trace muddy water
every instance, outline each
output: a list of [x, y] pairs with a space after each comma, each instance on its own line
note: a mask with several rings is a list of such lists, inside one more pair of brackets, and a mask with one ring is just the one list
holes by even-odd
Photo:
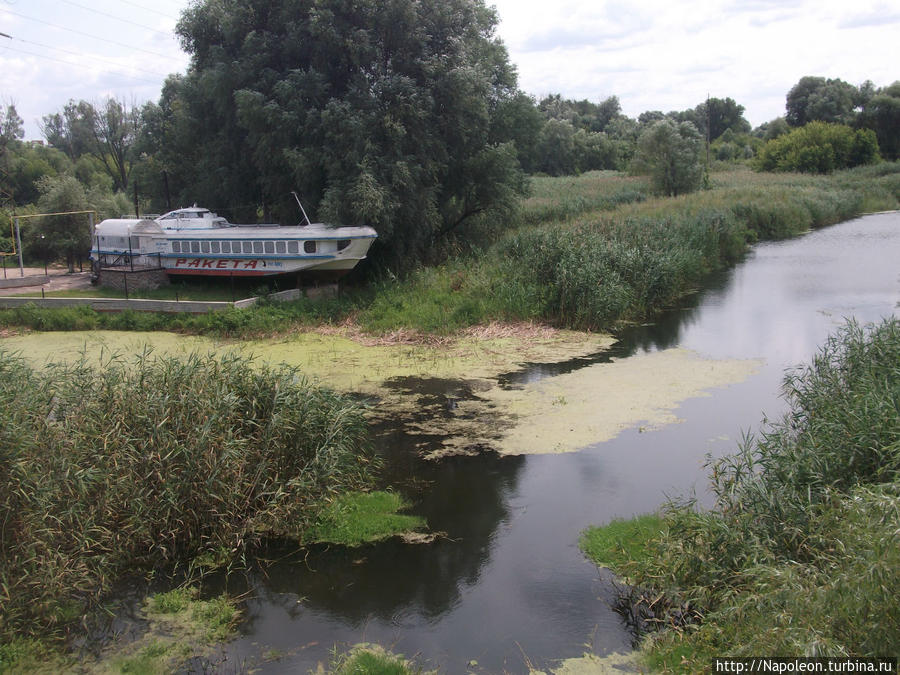
[[[600, 340], [594, 353], [553, 363], [526, 355], [518, 360], [535, 361], [494, 374], [448, 375], [437, 361], [425, 368], [411, 368], [381, 384], [375, 409], [390, 399], [415, 399], [414, 407], [374, 417], [373, 436], [386, 465], [384, 482], [407, 495], [433, 531], [445, 533], [431, 545], [413, 545], [391, 541], [354, 550], [324, 547], [298, 553], [288, 548], [267, 550], [264, 557], [278, 561], [231, 582], [233, 592], [250, 591], [241, 636], [226, 646], [220, 669], [305, 673], [326, 661], [332, 646], [375, 641], [445, 672], [527, 672], [530, 668], [551, 669], [562, 660], [591, 652], [600, 656], [629, 650], [630, 636], [608, 604], [613, 592], [608, 576], [586, 561], [576, 546], [580, 531], [589, 525], [654, 510], [669, 497], [696, 495], [701, 503], [709, 503], [703, 464], [706, 456], [731, 452], [743, 431], [756, 428], [764, 414], [776, 417], [784, 408], [778, 396], [783, 369], [807, 361], [824, 338], [849, 316], [871, 322], [896, 311], [900, 300], [900, 213], [868, 216], [785, 242], [758, 245], [741, 266], [712, 280], [705, 289], [652, 325], [625, 331], [614, 346]], [[498, 454], [488, 428], [486, 451], [428, 460], [423, 456], [446, 449], [447, 432], [471, 417], [487, 416], [483, 428], [501, 424], [487, 413], [508, 393], [513, 397], [530, 395], [545, 384], [580, 377], [578, 388], [545, 400], [561, 416], [570, 415], [574, 391], [594, 395], [590, 380], [604, 377], [634, 356], [634, 363], [686, 363], [691, 370], [704, 367], [702, 361], [754, 364], [727, 386], [676, 396], [659, 419], [652, 407], [600, 441], [564, 454]], [[618, 415], [616, 396], [596, 401], [596, 419]], [[547, 451], [554, 450], [560, 431], [554, 427], [546, 438]], [[358, 358], [349, 344], [340, 361]], [[649, 399], [656, 387], [652, 376], [646, 385]], [[540, 428], [529, 429], [538, 442], [544, 442]], [[353, 385], [370, 397], [373, 392], [357, 382]], [[336, 347], [330, 342], [319, 360]], [[285, 343], [281, 356], [295, 348]]]

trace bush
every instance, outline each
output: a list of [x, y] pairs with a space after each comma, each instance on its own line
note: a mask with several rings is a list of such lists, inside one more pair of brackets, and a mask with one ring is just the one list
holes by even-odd
[[789, 171], [824, 174], [838, 170], [873, 163], [878, 160], [878, 143], [874, 132], [868, 129], [854, 130], [846, 125], [813, 122], [767, 142], [758, 152], [755, 167], [761, 171]]

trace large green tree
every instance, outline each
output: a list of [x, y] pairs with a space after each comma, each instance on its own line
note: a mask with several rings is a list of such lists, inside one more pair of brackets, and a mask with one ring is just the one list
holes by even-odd
[[860, 123], [876, 133], [881, 154], [885, 159], [894, 160], [900, 159], [900, 80], [889, 86], [879, 90], [866, 102], [860, 115]]
[[851, 125], [855, 121], [857, 108], [860, 107], [866, 94], [868, 87], [863, 90], [839, 79], [827, 79], [823, 77], [805, 76], [788, 92], [786, 99], [786, 120], [793, 127], [801, 127], [813, 121]]
[[507, 215], [525, 186], [508, 120], [512, 103], [522, 103], [506, 50], [495, 36], [497, 13], [478, 0], [200, 0], [185, 12], [177, 30], [192, 61], [185, 78], [170, 79], [153, 123], [168, 153], [164, 164], [178, 184], [171, 187], [182, 199], [201, 201], [235, 219], [255, 217], [259, 206], [265, 218], [296, 222], [300, 217], [289, 191], [299, 190], [311, 215], [342, 224], [370, 223], [381, 235], [373, 254], [394, 269], [414, 263], [440, 239], [454, 234], [474, 219]]

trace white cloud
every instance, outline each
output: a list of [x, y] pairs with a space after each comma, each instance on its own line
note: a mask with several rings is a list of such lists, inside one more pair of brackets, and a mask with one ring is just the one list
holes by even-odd
[[[785, 95], [803, 75], [838, 77], [858, 85], [867, 78], [884, 87], [900, 77], [896, 69], [900, 54], [894, 24], [896, 12], [889, 12], [883, 3], [862, 0], [849, 6], [841, 0], [714, 0], [702, 3], [664, 2], [660, 0], [636, 0], [632, 3], [576, 1], [549, 3], [532, 0], [494, 0], [501, 19], [499, 35], [508, 45], [512, 61], [517, 64], [522, 89], [539, 96], [551, 93], [597, 101], [617, 94], [626, 113], [634, 116], [648, 109], [681, 110], [697, 105], [708, 95], [733, 98], [746, 108], [746, 116], [755, 126], [783, 114]], [[877, 25], [870, 19], [881, 15], [883, 22]]]

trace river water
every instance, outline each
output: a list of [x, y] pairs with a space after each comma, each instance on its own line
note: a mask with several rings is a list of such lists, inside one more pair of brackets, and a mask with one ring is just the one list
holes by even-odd
[[[500, 378], [507, 387], [605, 360], [678, 346], [715, 359], [760, 359], [760, 370], [743, 382], [715, 390], [712, 396], [690, 399], [675, 411], [682, 422], [649, 431], [639, 428], [624, 431], [613, 439], [570, 454], [501, 457], [494, 454], [423, 461], [402, 426], [383, 423], [374, 429], [377, 446], [386, 463], [385, 482], [408, 496], [432, 529], [447, 535], [428, 546], [391, 541], [353, 550], [321, 547], [301, 554], [274, 550], [266, 553], [282, 560], [249, 573], [247, 610], [240, 637], [227, 645], [222, 664], [266, 672], [306, 672], [327, 660], [331, 647], [373, 641], [444, 672], [512, 673], [551, 668], [561, 660], [591, 652], [601, 655], [630, 650], [631, 635], [608, 605], [614, 592], [609, 575], [586, 561], [577, 546], [579, 534], [587, 526], [655, 510], [668, 499], [695, 495], [702, 504], [710, 504], [703, 461], [734, 450], [742, 432], [758, 428], [764, 416], [777, 417], [785, 408], [779, 394], [784, 370], [808, 361], [818, 347], [848, 316], [867, 323], [895, 313], [900, 299], [900, 213], [871, 215], [783, 242], [758, 244], [740, 266], [711, 280], [707, 287], [656, 323], [624, 332], [610, 353], [561, 364], [531, 364]], [[449, 410], [467, 392], [460, 382], [402, 379], [393, 384], [399, 389], [427, 393]]]

